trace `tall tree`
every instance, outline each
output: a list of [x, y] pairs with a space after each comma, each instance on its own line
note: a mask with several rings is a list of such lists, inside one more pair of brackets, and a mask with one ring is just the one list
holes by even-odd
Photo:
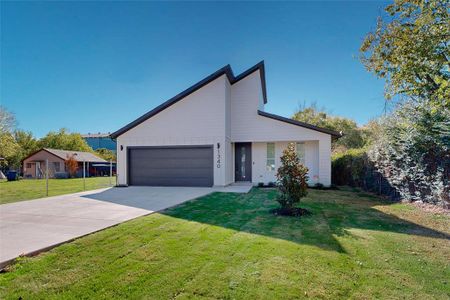
[[85, 141], [80, 134], [76, 133], [71, 133], [66, 129], [62, 128], [57, 132], [50, 132], [44, 137], [39, 141], [39, 146], [43, 148], [49, 148], [65, 150], [80, 151], [93, 152], [93, 150]]
[[13, 135], [11, 133], [7, 132], [4, 132], [0, 133], [0, 158], [2, 158], [0, 161], [0, 166], [3, 167], [7, 166], [12, 167], [16, 161], [15, 157], [17, 153], [20, 149], [19, 145], [16, 142]]
[[17, 123], [16, 119], [14, 114], [8, 111], [4, 106], [0, 106], [0, 159], [1, 157], [0, 164], [2, 167], [9, 166], [15, 161], [14, 157], [18, 150], [20, 149], [14, 138], [13, 133], [16, 127]]
[[17, 148], [15, 150], [13, 155], [9, 157], [9, 165], [16, 168], [19, 168], [22, 160], [27, 156], [38, 149], [38, 144], [37, 140], [33, 137], [32, 133], [21, 130], [15, 130], [13, 135], [15, 143], [17, 144]]
[[14, 114], [9, 111], [3, 106], [0, 105], [0, 133], [11, 133], [15, 130], [17, 123], [17, 121]]
[[385, 8], [390, 18], [388, 22], [380, 18], [375, 31], [368, 34], [361, 47], [361, 60], [367, 69], [386, 81], [386, 93], [387, 100], [399, 94], [403, 101], [398, 102], [394, 111], [372, 125], [379, 128], [372, 133], [373, 141], [369, 150], [369, 157], [379, 171], [404, 198], [413, 201], [418, 200], [446, 206], [450, 205], [449, 191], [450, 163], [450, 67], [449, 63], [450, 55], [449, 43], [450, 39], [450, 4], [448, 0], [395, 0], [393, 4]]
[[293, 119], [321, 127], [344, 133], [344, 136], [337, 140], [333, 140], [332, 145], [334, 152], [340, 152], [352, 148], [359, 148], [364, 146], [366, 142], [363, 137], [363, 131], [357, 126], [356, 122], [350, 119], [346, 118], [329, 115], [323, 108], [318, 108], [316, 103], [313, 103], [308, 106], [304, 105], [300, 106], [297, 112], [293, 115]]
[[405, 95], [420, 101], [424, 99], [431, 100], [430, 104], [436, 107], [450, 107], [450, 68], [449, 64], [450, 54], [449, 44], [450, 36], [449, 0], [397, 0], [391, 5], [387, 6], [385, 10], [391, 18], [390, 22], [379, 18], [376, 30], [367, 35], [360, 49], [362, 62], [369, 71], [386, 80], [385, 96], [389, 99], [396, 95]]
[[112, 151], [108, 149], [104, 148], [100, 148], [95, 150], [95, 152], [102, 158], [108, 161], [112, 161], [115, 162], [116, 160], [116, 156], [115, 152]]
[[3, 165], [7, 165], [11, 168], [16, 169], [20, 168], [21, 161], [28, 155], [34, 151], [38, 150], [38, 144], [37, 140], [33, 137], [32, 133], [21, 130], [15, 130], [14, 133], [8, 133], [10, 132], [0, 134], [0, 156], [4, 158]]

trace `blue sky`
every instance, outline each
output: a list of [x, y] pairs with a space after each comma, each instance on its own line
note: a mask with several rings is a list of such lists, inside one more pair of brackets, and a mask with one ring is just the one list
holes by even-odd
[[361, 124], [382, 113], [384, 103], [383, 96], [384, 82], [367, 73], [357, 58], [359, 46], [367, 32], [374, 28], [376, 20], [386, 3], [380, 2], [334, 2], [244, 3], [228, 2], [224, 3], [102, 2], [52, 2], [40, 3], [18, 2], [1, 2], [1, 104], [16, 114], [20, 128], [31, 131], [38, 137], [62, 127], [81, 133], [114, 131], [227, 64], [238, 74], [261, 60], [265, 60], [268, 97], [266, 111], [290, 117], [301, 103], [317, 102], [331, 113], [352, 118]]

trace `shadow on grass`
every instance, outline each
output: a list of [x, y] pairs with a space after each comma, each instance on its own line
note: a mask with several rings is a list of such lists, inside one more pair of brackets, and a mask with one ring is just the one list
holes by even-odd
[[348, 230], [354, 228], [358, 229], [393, 232], [446, 239], [450, 239], [448, 234], [419, 225], [382, 212], [372, 207], [390, 203], [381, 201], [378, 197], [365, 194], [341, 191], [311, 191], [308, 197], [303, 201], [301, 206], [311, 211], [311, 215], [298, 218], [272, 215], [269, 211], [278, 205], [275, 201], [276, 191], [254, 189], [248, 194], [231, 194], [215, 193], [167, 210], [161, 213], [178, 218], [227, 228], [303, 244], [313, 245], [323, 249], [346, 253], [335, 236], [352, 235]]
[[[363, 193], [358, 193], [351, 191], [331, 191], [311, 190], [300, 206], [309, 210], [313, 214], [299, 218], [293, 217], [275, 216], [269, 211], [279, 205], [275, 202], [276, 190], [271, 190], [254, 188], [247, 194], [224, 193], [216, 192], [184, 203], [159, 213], [177, 218], [221, 227], [293, 242], [301, 244], [307, 244], [319, 247], [325, 250], [334, 251], [345, 253], [344, 249], [336, 238], [337, 236], [352, 235], [348, 229], [359, 229], [390, 232], [415, 235], [445, 239], [450, 239], [448, 234], [428, 228], [382, 212], [373, 207], [379, 205], [385, 205], [392, 202], [383, 202], [378, 197]], [[105, 202], [107, 197], [103, 197]]]

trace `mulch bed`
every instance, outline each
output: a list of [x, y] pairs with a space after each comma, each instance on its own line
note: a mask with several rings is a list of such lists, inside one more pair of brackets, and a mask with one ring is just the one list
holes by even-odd
[[294, 208], [290, 209], [276, 208], [277, 209], [272, 209], [271, 211], [274, 215], [289, 216], [295, 217], [306, 216], [311, 214], [311, 212], [305, 209], [301, 208]]

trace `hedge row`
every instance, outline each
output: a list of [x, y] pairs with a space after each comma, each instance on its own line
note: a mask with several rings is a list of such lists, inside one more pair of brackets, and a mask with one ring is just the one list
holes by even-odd
[[400, 195], [398, 192], [381, 173], [376, 170], [373, 163], [369, 160], [366, 149], [363, 148], [359, 149], [350, 149], [345, 152], [337, 154], [332, 157], [332, 183], [335, 185], [347, 185], [355, 187], [359, 187], [365, 190], [386, 196], [392, 200], [396, 201], [400, 199]]

